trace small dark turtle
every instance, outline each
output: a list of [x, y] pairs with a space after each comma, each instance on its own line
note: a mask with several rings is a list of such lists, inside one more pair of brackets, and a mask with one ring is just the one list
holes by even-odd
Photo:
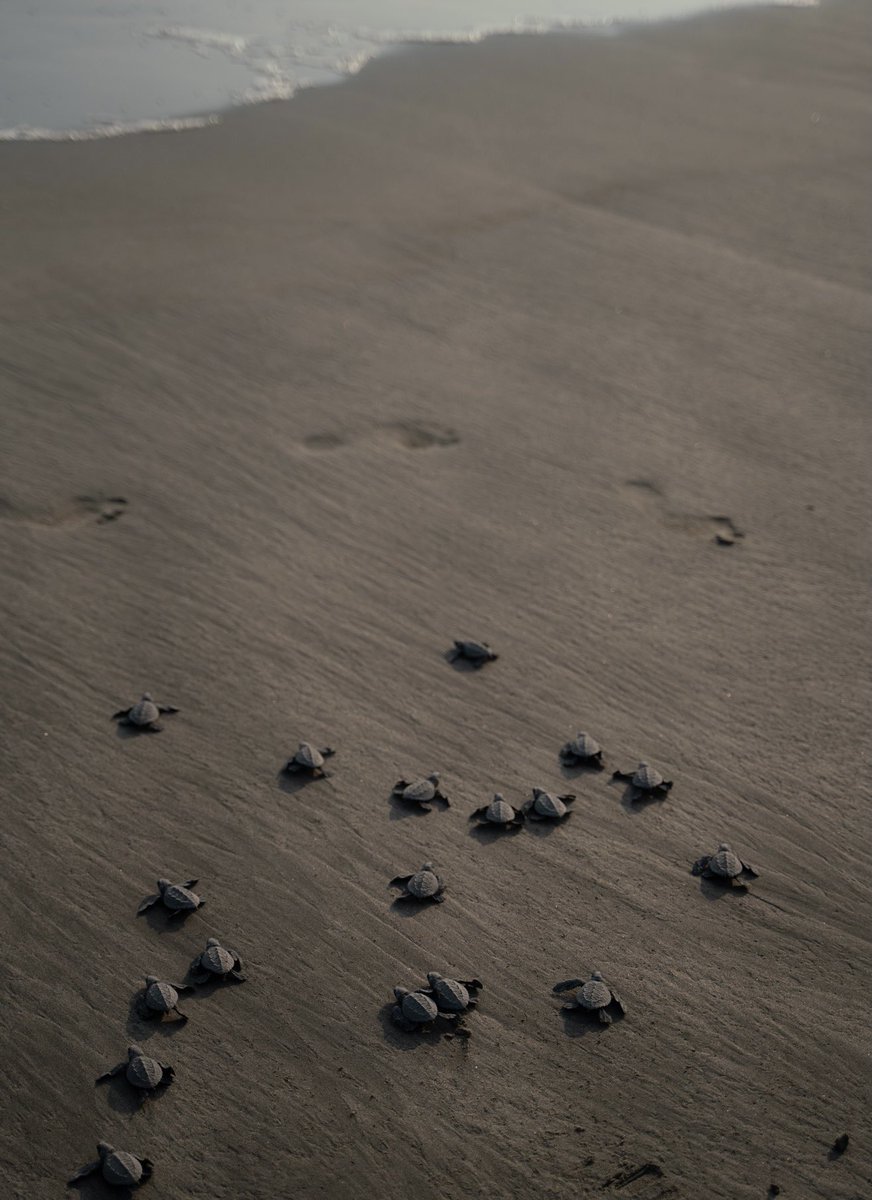
[[163, 904], [170, 912], [170, 917], [178, 917], [188, 914], [206, 903], [191, 889], [198, 884], [198, 879], [193, 879], [181, 884], [173, 884], [167, 879], [157, 880], [158, 892], [147, 897], [140, 905], [136, 915], [140, 915], [159, 902]]
[[207, 941], [205, 950], [193, 960], [189, 973], [194, 982], [201, 984], [218, 980], [241, 982], [245, 982], [245, 978], [242, 974], [242, 961], [236, 952], [222, 946], [216, 938], [210, 937]]
[[144, 1054], [137, 1045], [129, 1045], [127, 1059], [97, 1078], [96, 1082], [101, 1083], [124, 1072], [127, 1082], [142, 1093], [153, 1092], [160, 1087], [171, 1083], [174, 1076], [173, 1068], [161, 1063], [157, 1060]]
[[410, 900], [422, 902], [426, 901], [440, 903], [444, 901], [445, 886], [442, 880], [434, 871], [433, 864], [428, 862], [422, 865], [421, 869], [412, 875], [398, 876], [391, 880], [388, 886], [402, 888], [404, 893], [397, 898], [401, 901]]
[[756, 878], [758, 873], [749, 865], [740, 860], [727, 843], [721, 843], [715, 854], [703, 856], [693, 864], [692, 874], [708, 879], [713, 879], [733, 887], [743, 888], [747, 887], [747, 879]]
[[481, 807], [473, 812], [470, 816], [470, 820], [475, 820], [484, 825], [507, 829], [518, 829], [523, 825], [525, 818], [523, 811], [517, 811], [507, 802], [501, 794], [497, 793], [490, 804]]
[[568, 805], [572, 804], [576, 798], [574, 794], [555, 795], [533, 787], [533, 797], [522, 806], [522, 811], [527, 818], [536, 821], [540, 820], [555, 821], [563, 820], [571, 815]]
[[477, 979], [462, 981], [444, 977], [435, 971], [427, 974], [428, 987], [421, 992], [433, 998], [440, 1012], [462, 1012], [476, 1007], [477, 999], [470, 996], [470, 991], [479, 991], [484, 985]]
[[404, 779], [397, 781], [392, 790], [393, 797], [429, 810], [429, 806], [434, 800], [438, 800], [449, 806], [449, 799], [439, 788], [440, 773], [434, 772], [428, 776], [410, 783]]
[[68, 1181], [68, 1186], [72, 1186], [90, 1175], [100, 1171], [105, 1182], [112, 1186], [132, 1188], [145, 1183], [153, 1174], [153, 1165], [150, 1160], [122, 1150], [116, 1150], [106, 1142], [100, 1142], [97, 1147], [98, 1159], [79, 1169]]
[[324, 778], [327, 774], [324, 769], [325, 759], [334, 755], [335, 751], [329, 747], [325, 747], [320, 750], [305, 742], [301, 742], [294, 756], [288, 760], [284, 769], [290, 773], [296, 773], [302, 771], [308, 772], [313, 778]]
[[112, 719], [122, 725], [131, 727], [144, 732], [160, 732], [162, 728], [158, 721], [161, 715], [173, 714], [179, 712], [178, 708], [171, 706], [159, 705], [154, 702], [151, 694], [146, 692], [137, 703], [128, 709], [120, 710], [114, 714]]
[[848, 1133], [844, 1133], [836, 1138], [830, 1150], [830, 1157], [835, 1158], [840, 1157], [847, 1150], [850, 1139]]
[[142, 1005], [147, 1017], [162, 1018], [165, 1013], [173, 1012], [184, 1023], [189, 1018], [177, 1008], [179, 993], [183, 991], [192, 990], [191, 985], [160, 981], [155, 975], [148, 975], [145, 980], [145, 986], [142, 996]]
[[665, 780], [657, 770], [645, 762], [640, 762], [635, 772], [628, 772], [614, 771], [612, 778], [628, 782], [635, 793], [661, 799], [665, 797], [673, 785], [671, 781]]
[[594, 971], [588, 981], [577, 979], [567, 980], [554, 986], [553, 992], [558, 994], [573, 989], [578, 989], [575, 996], [563, 1006], [565, 1011], [579, 1010], [596, 1015], [602, 1024], [611, 1024], [613, 1016], [608, 1009], [612, 1009], [614, 1014], [626, 1012], [625, 1006], [619, 997], [604, 981], [600, 972]]
[[452, 648], [448, 653], [449, 660], [454, 661], [461, 659], [468, 661], [477, 669], [498, 658], [498, 654], [492, 651], [488, 644], [472, 640], [455, 640]]
[[580, 731], [575, 737], [561, 748], [559, 755], [564, 765], [570, 767], [584, 767], [599, 770], [603, 769], [602, 751], [598, 743], [588, 734]]
[[424, 992], [418, 991], [413, 992], [401, 987], [394, 987], [394, 993], [397, 1003], [392, 1010], [392, 1021], [408, 1032], [416, 1031], [428, 1032], [439, 1015], [438, 1009], [434, 1000]]

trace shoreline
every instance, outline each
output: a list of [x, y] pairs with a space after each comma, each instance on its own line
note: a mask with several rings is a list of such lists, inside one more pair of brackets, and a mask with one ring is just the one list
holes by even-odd
[[[863, 3], [741, 10], [599, 38], [515, 35], [386, 55], [339, 88], [313, 88], [180, 137], [0, 146], [6, 260], [0, 283], [0, 583], [4, 960], [0, 1150], [13, 1200], [52, 1200], [101, 1138], [154, 1160], [152, 1200], [359, 1200], [370, 1197], [697, 1200], [760, 1200], [773, 1185], [802, 1200], [858, 1200], [872, 1175], [867, 1122], [870, 855], [858, 749], [868, 742], [869, 281], [868, 250], [870, 30]], [[435, 972], [484, 982], [468, 1045], [405, 1035], [389, 1021], [394, 992]], [[183, 1029], [141, 1022], [134, 1001], [147, 973], [176, 982], [210, 935], [242, 955], [246, 986], [187, 994]], [[497, 791], [519, 806], [535, 787], [578, 795], [567, 823], [482, 839], [468, 817]], [[134, 1041], [176, 1068], [174, 1086], [144, 1110], [95, 1080]], [[602, 1032], [562, 1017], [552, 984], [597, 970], [622, 995], [627, 1016]], [[178, 926], [135, 915], [157, 879], [196, 880], [206, 907]], [[759, 873], [748, 896], [714, 891], [690, 869], [724, 840]], [[388, 881], [427, 862], [446, 880], [446, 902], [415, 912], [393, 906]], [[157, 737], [124, 737], [110, 718], [146, 690], [178, 709]], [[666, 800], [638, 808], [608, 778], [646, 759], [675, 783]], [[440, 771], [450, 808], [411, 814], [390, 798], [395, 781]], [[300, 740], [335, 748], [328, 779], [301, 787], [281, 770]], [[581, 728], [605, 749], [602, 775], [564, 769], [557, 752]], [[478, 672], [455, 670], [444, 657], [455, 637], [489, 641], [500, 657]]]

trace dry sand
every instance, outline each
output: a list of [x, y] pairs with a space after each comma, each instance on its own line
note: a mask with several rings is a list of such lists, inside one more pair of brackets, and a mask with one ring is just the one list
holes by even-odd
[[[870, 1195], [868, 1013], [870, 884], [864, 619], [867, 542], [869, 28], [859, 2], [714, 16], [606, 37], [495, 38], [475, 47], [427, 47], [386, 58], [346, 85], [240, 113], [203, 132], [76, 145], [0, 147], [5, 249], [2, 281], [3, 884], [2, 1196], [54, 1199], [102, 1136], [154, 1159], [153, 1200], [391, 1197], [765, 1198], [771, 1182], [790, 1200]], [[668, 801], [633, 813], [603, 775], [574, 777], [576, 812], [566, 827], [490, 842], [472, 837], [466, 815], [498, 789], [519, 801], [532, 784], [568, 789], [555, 752], [578, 727], [602, 741], [610, 769], [648, 756], [676, 781]], [[392, 988], [435, 968], [485, 980], [471, 1044], [404, 1037], [385, 1018]], [[189, 1000], [186, 1029], [144, 1028], [129, 1014], [143, 974], [175, 978], [213, 932], [243, 954], [250, 982]], [[597, 966], [623, 994], [630, 1015], [604, 1034], [565, 1024], [550, 985]], [[136, 1038], [176, 1067], [176, 1085], [142, 1112], [93, 1081]], [[688, 867], [725, 837], [761, 872], [752, 894], [711, 897]], [[207, 907], [176, 929], [133, 914], [159, 875], [200, 878]], [[393, 910], [386, 880], [432, 857], [448, 880], [448, 902], [413, 914]], [[397, 775], [442, 769], [452, 809], [402, 818], [387, 796]], [[109, 716], [145, 688], [181, 709], [159, 737], [119, 737]], [[294, 791], [277, 773], [300, 737], [337, 746], [330, 780]], [[480, 674], [453, 670], [441, 656], [455, 635], [490, 639], [502, 657]], [[725, 515], [747, 533], [733, 548], [712, 541]], [[843, 1130], [853, 1139], [839, 1161], [827, 1149]]]

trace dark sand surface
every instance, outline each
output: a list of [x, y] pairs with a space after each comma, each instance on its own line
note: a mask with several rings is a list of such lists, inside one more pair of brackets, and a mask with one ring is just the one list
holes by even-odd
[[[244, 113], [201, 132], [80, 145], [2, 145], [2, 691], [2, 1196], [54, 1200], [101, 1136], [154, 1159], [153, 1200], [497, 1196], [763, 1200], [773, 1182], [789, 1200], [869, 1197], [870, 870], [865, 601], [870, 444], [868, 241], [870, 28], [864, 4], [710, 16], [609, 37], [496, 38], [474, 47], [427, 47], [383, 59], [349, 84]], [[384, 1019], [392, 988], [434, 969], [485, 980], [471, 1043], [408, 1039]], [[131, 999], [146, 972], [177, 978], [211, 933], [243, 954], [249, 984], [189, 998], [186, 1029], [145, 1028], [130, 1017]], [[601, 740], [610, 770], [648, 757], [676, 781], [668, 801], [633, 812], [605, 776], [563, 777], [556, 750], [579, 727]], [[466, 815], [499, 789], [518, 802], [533, 784], [579, 793], [568, 825], [487, 843], [471, 835]], [[604, 1033], [564, 1022], [550, 985], [598, 967], [624, 996], [629, 1016]], [[136, 1114], [118, 1088], [92, 1085], [135, 1039], [176, 1067], [174, 1087]], [[725, 838], [761, 872], [751, 895], [715, 895], [688, 874], [692, 861]], [[134, 913], [162, 875], [199, 878], [207, 906], [176, 929]], [[432, 856], [448, 882], [448, 902], [413, 914], [392, 909], [387, 880]], [[120, 737], [109, 716], [145, 688], [181, 709], [159, 737]], [[454, 808], [405, 817], [388, 803], [393, 780], [438, 768]], [[300, 737], [337, 746], [330, 780], [293, 791], [277, 773]], [[455, 635], [489, 639], [502, 657], [479, 674], [452, 669], [441, 656]], [[729, 516], [747, 535], [734, 547], [716, 546], [717, 516]], [[843, 1130], [853, 1139], [841, 1160], [827, 1154]]]

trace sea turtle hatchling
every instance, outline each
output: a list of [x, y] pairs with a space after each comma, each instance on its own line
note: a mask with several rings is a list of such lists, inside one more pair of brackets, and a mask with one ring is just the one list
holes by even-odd
[[206, 902], [191, 890], [198, 883], [197, 879], [188, 880], [183, 884], [174, 884], [165, 878], [157, 880], [158, 892], [145, 898], [139, 906], [136, 915], [141, 915], [156, 904], [161, 903], [169, 910], [170, 916], [174, 918], [186, 915], [200, 907]]
[[112, 719], [116, 721], [121, 725], [145, 732], [160, 732], [163, 728], [159, 723], [160, 715], [176, 714], [179, 710], [175, 706], [159, 705], [155, 703], [150, 693], [146, 692], [136, 704], [129, 708], [115, 712]]
[[444, 899], [445, 884], [436, 873], [431, 862], [427, 862], [414, 874], [396, 877], [389, 882], [389, 887], [403, 889], [403, 893], [398, 897], [398, 901], [413, 900], [411, 901], [443, 903]]
[[191, 965], [189, 973], [195, 983], [202, 984], [219, 980], [226, 981], [245, 982], [245, 978], [242, 974], [242, 961], [236, 952], [222, 946], [217, 938], [210, 937], [207, 941], [205, 950], [196, 956]]
[[498, 658], [498, 654], [492, 650], [488, 644], [474, 640], [455, 640], [452, 648], [448, 653], [449, 661], [466, 660], [477, 669]]
[[439, 785], [440, 776], [439, 772], [433, 772], [429, 776], [417, 780], [411, 783], [404, 779], [397, 781], [392, 790], [392, 795], [397, 799], [410, 804], [415, 804], [428, 811], [431, 804], [435, 799], [450, 807], [449, 798], [440, 790]]
[[614, 1015], [622, 1014], [626, 1011], [623, 1003], [617, 995], [605, 982], [599, 971], [594, 971], [589, 980], [571, 979], [555, 985], [552, 992], [558, 994], [574, 989], [578, 989], [574, 997], [563, 1006], [564, 1011], [582, 1011], [591, 1015], [595, 1014], [602, 1024], [611, 1024]]
[[634, 794], [643, 795], [653, 798], [663, 799], [673, 786], [672, 781], [665, 780], [658, 770], [645, 762], [640, 762], [635, 772], [614, 771], [612, 778], [629, 783]]
[[602, 751], [595, 739], [585, 732], [580, 732], [560, 749], [559, 755], [564, 765], [568, 767], [583, 767], [598, 770], [603, 770]]
[[476, 1007], [478, 999], [470, 996], [470, 992], [480, 990], [484, 985], [477, 979], [463, 981], [445, 977], [435, 971], [427, 974], [428, 987], [421, 990], [422, 994], [432, 996], [440, 1013], [449, 1012], [463, 1012]]
[[318, 749], [306, 742], [301, 742], [296, 752], [286, 763], [284, 770], [289, 773], [307, 772], [314, 778], [325, 778], [327, 774], [324, 768], [325, 759], [334, 755], [335, 751], [329, 747]]
[[192, 990], [191, 985], [175, 983], [170, 983], [159, 980], [157, 976], [150, 975], [145, 978], [145, 987], [142, 993], [142, 1007], [145, 1016], [152, 1018], [161, 1018], [166, 1014], [172, 1012], [184, 1023], [188, 1020], [187, 1015], [181, 1012], [177, 1006], [180, 992]]
[[714, 854], [704, 856], [695, 862], [692, 869], [692, 874], [717, 881], [735, 888], [744, 888], [748, 886], [748, 880], [756, 878], [758, 873], [748, 864], [739, 859], [727, 843], [721, 843]]
[[534, 786], [532, 797], [522, 807], [522, 811], [528, 819], [536, 821], [558, 821], [563, 820], [570, 816], [571, 812], [568, 806], [572, 804], [576, 798], [574, 794], [554, 795]]
[[96, 1082], [101, 1083], [124, 1072], [126, 1080], [132, 1087], [138, 1089], [144, 1095], [172, 1082], [175, 1073], [172, 1068], [147, 1055], [137, 1045], [129, 1045], [127, 1053], [127, 1059], [98, 1077]]
[[105, 1142], [100, 1142], [97, 1147], [98, 1159], [79, 1169], [68, 1181], [69, 1187], [99, 1171], [107, 1184], [118, 1187], [133, 1188], [145, 1183], [153, 1174], [153, 1165], [151, 1161], [127, 1151], [114, 1149], [111, 1145]]
[[525, 818], [523, 811], [516, 811], [504, 798], [501, 793], [496, 793], [490, 804], [480, 807], [470, 815], [470, 820], [475, 820], [484, 826], [517, 830], [523, 825]]
[[413, 991], [400, 987], [394, 987], [394, 994], [397, 1004], [392, 1008], [391, 1016], [394, 1023], [407, 1032], [418, 1032], [425, 1033], [431, 1031], [438, 1017], [454, 1024], [455, 1032], [465, 1037], [469, 1037], [469, 1032], [460, 1026], [461, 1014], [455, 1011], [440, 1011], [433, 997], [424, 990]]

